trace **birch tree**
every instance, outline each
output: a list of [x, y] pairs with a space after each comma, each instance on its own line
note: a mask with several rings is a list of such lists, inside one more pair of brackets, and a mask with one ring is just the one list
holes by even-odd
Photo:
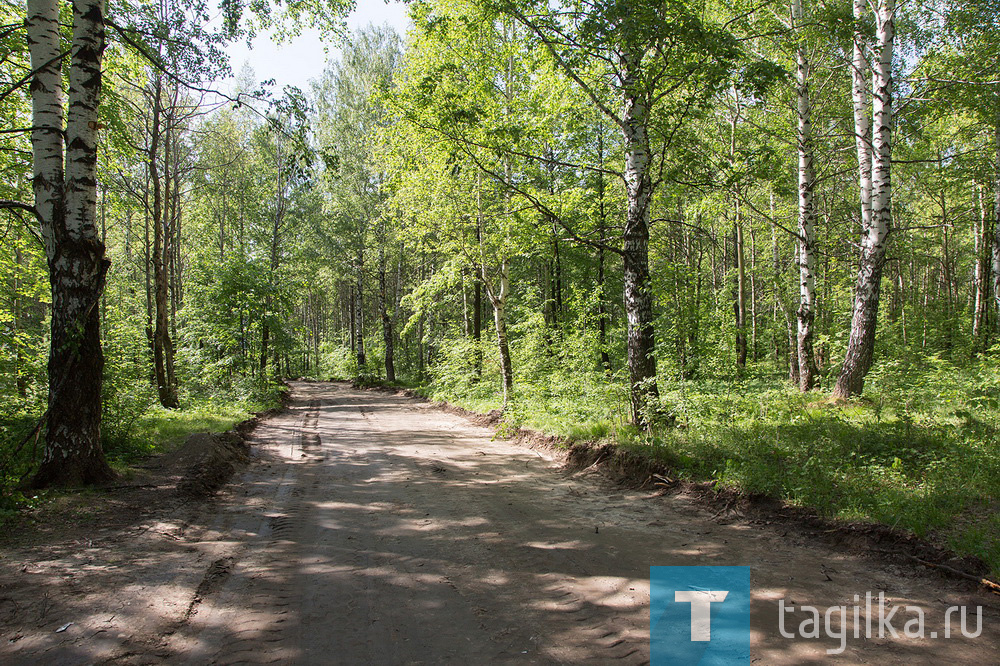
[[798, 376], [799, 386], [802, 391], [809, 391], [814, 386], [816, 369], [813, 348], [815, 310], [816, 230], [815, 174], [810, 91], [811, 64], [805, 37], [802, 33], [804, 14], [802, 0], [791, 0], [792, 27], [797, 41], [796, 52], [796, 77], [798, 177], [798, 227], [799, 307], [797, 313], [797, 353], [799, 369]]
[[359, 367], [365, 365], [364, 314], [365, 250], [373, 238], [378, 243], [377, 260], [378, 288], [376, 302], [380, 311], [376, 317], [382, 328], [387, 379], [394, 382], [393, 323], [386, 310], [386, 262], [387, 222], [383, 219], [387, 177], [375, 156], [376, 134], [388, 125], [388, 117], [383, 98], [394, 80], [401, 56], [401, 44], [395, 32], [378, 28], [370, 28], [352, 37], [341, 61], [332, 65], [314, 88], [317, 106], [317, 140], [328, 161], [325, 181], [330, 199], [329, 204], [340, 218], [353, 247], [345, 252], [353, 258], [355, 334], [353, 343]]
[[655, 338], [649, 266], [650, 215], [655, 193], [669, 169], [666, 160], [678, 128], [706, 101], [729, 74], [740, 53], [731, 34], [708, 19], [702, 7], [680, 1], [667, 2], [604, 0], [597, 2], [572, 2], [557, 8], [535, 3], [503, 2], [497, 6], [527, 28], [547, 48], [557, 68], [570, 78], [621, 132], [624, 148], [622, 176], [626, 190], [626, 209], [619, 249], [624, 271], [624, 306], [627, 322], [627, 359], [632, 417], [636, 424], [644, 425], [651, 410], [658, 409], [659, 398], [656, 375]]
[[97, 226], [96, 162], [99, 124], [98, 111], [102, 80], [101, 64], [105, 41], [103, 0], [76, 0], [73, 4], [73, 25], [70, 49], [68, 113], [64, 127], [62, 65], [67, 53], [60, 39], [59, 0], [27, 0], [27, 28], [33, 78], [31, 87], [34, 211], [38, 218], [50, 273], [52, 306], [46, 443], [42, 462], [32, 482], [36, 486], [101, 483], [115, 476], [104, 457], [100, 439], [103, 356], [101, 345], [99, 304], [109, 266]]
[[[504, 408], [513, 399], [514, 373], [508, 336], [508, 300], [512, 294], [511, 275], [512, 259], [527, 252], [525, 239], [533, 235], [533, 220], [521, 208], [530, 170], [523, 157], [533, 146], [537, 91], [532, 86], [532, 68], [537, 65], [537, 50], [531, 50], [523, 28], [508, 16], [489, 14], [476, 21], [475, 4], [442, 4], [436, 8], [426, 7], [415, 17], [417, 26], [411, 47], [409, 64], [395, 103], [402, 106], [402, 121], [418, 135], [433, 137], [437, 155], [470, 189], [458, 206], [460, 219], [443, 221], [447, 231], [461, 255], [465, 267], [473, 271], [493, 309]], [[439, 169], [443, 166], [435, 159], [425, 166]], [[406, 155], [413, 147], [407, 145], [401, 152]], [[419, 152], [433, 154], [424, 147]]]
[[[882, 277], [888, 240], [892, 227], [892, 191], [891, 176], [893, 92], [892, 70], [895, 40], [895, 0], [880, 0], [876, 10], [876, 32], [872, 67], [867, 67], [864, 49], [864, 37], [860, 29], [864, 8], [864, 0], [856, 0], [854, 10], [856, 26], [852, 72], [856, 137], [859, 161], [862, 225], [861, 254], [855, 289], [850, 335], [846, 354], [833, 394], [837, 398], [846, 398], [862, 393], [865, 377], [872, 365]], [[867, 74], [873, 71], [871, 106], [872, 110], [871, 143], [869, 149], [866, 104]], [[870, 175], [866, 166], [870, 154]]]

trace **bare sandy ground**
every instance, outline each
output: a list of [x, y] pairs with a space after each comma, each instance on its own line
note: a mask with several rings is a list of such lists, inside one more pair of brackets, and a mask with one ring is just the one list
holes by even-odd
[[[915, 569], [881, 563], [816, 543], [786, 527], [722, 519], [690, 497], [621, 490], [589, 471], [568, 473], [556, 453], [493, 440], [491, 431], [417, 401], [387, 393], [358, 391], [339, 384], [296, 382], [290, 410], [266, 421], [253, 434], [254, 463], [216, 500], [191, 503], [159, 487], [148, 488], [148, 504], [117, 520], [84, 515], [79, 523], [0, 550], [0, 662], [5, 664], [284, 663], [325, 664], [647, 663], [649, 659], [649, 566], [742, 565], [753, 567], [752, 663], [997, 664], [1000, 628], [996, 597]], [[778, 632], [778, 599], [820, 608], [851, 603], [867, 592], [884, 592], [888, 603], [922, 608], [930, 630], [942, 632], [945, 609], [953, 605], [983, 606], [983, 633], [976, 638], [849, 638], [843, 655], [827, 655], [838, 639], [784, 639]], [[786, 627], [797, 626], [806, 615], [790, 616]]]

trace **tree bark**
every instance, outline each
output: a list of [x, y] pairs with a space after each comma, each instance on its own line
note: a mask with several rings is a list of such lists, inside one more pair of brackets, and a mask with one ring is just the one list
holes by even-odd
[[[148, 165], [153, 197], [152, 208], [153, 245], [152, 256], [154, 321], [153, 336], [154, 369], [159, 401], [163, 407], [171, 409], [179, 406], [176, 389], [168, 374], [168, 367], [172, 368], [173, 348], [169, 333], [167, 258], [169, 243], [166, 222], [170, 199], [169, 172], [171, 155], [169, 137], [164, 129], [164, 112], [162, 102], [162, 76], [157, 75], [153, 83], [150, 136], [148, 151]], [[164, 146], [162, 174], [160, 167], [160, 143]]]
[[394, 338], [392, 320], [387, 309], [387, 278], [385, 262], [384, 239], [380, 240], [378, 273], [379, 287], [379, 300], [378, 305], [381, 318], [385, 351], [384, 359], [387, 382], [396, 382], [394, 358]]
[[[488, 295], [494, 310], [494, 320], [497, 338], [497, 342], [500, 359], [503, 402], [503, 410], [507, 408], [513, 395], [513, 376], [512, 363], [509, 350], [508, 337], [506, 325], [506, 303], [509, 292], [509, 263], [505, 257], [501, 262], [499, 274], [494, 285], [486, 281]], [[484, 282], [486, 277], [484, 273]]]
[[833, 393], [835, 398], [847, 398], [863, 392], [865, 377], [872, 365], [882, 277], [887, 245], [892, 226], [891, 152], [892, 98], [892, 66], [894, 51], [894, 22], [895, 0], [880, 0], [877, 12], [876, 54], [879, 58], [874, 71], [872, 105], [873, 115], [871, 224], [864, 231], [860, 264], [856, 285], [850, 336], [844, 362]]
[[977, 226], [974, 230], [975, 274], [975, 289], [973, 326], [974, 352], [978, 353], [986, 349], [989, 344], [989, 309], [988, 304], [990, 292], [991, 270], [990, 260], [991, 238], [990, 220], [986, 210], [983, 188], [977, 185], [978, 218]]
[[864, 233], [871, 227], [872, 205], [872, 144], [869, 93], [869, 83], [872, 69], [865, 53], [869, 40], [862, 27], [866, 6], [866, 0], [853, 0], [853, 13], [855, 24], [851, 72], [852, 78], [852, 95], [856, 150], [858, 162], [861, 226]]
[[622, 249], [624, 276], [624, 307], [627, 319], [627, 350], [632, 418], [634, 424], [642, 428], [647, 424], [650, 410], [658, 406], [659, 395], [656, 381], [655, 344], [649, 277], [648, 248], [652, 184], [648, 168], [650, 159], [648, 132], [649, 112], [649, 101], [638, 92], [641, 55], [628, 53], [623, 59], [624, 110], [622, 127], [625, 146], [625, 175], [627, 206]]
[[991, 248], [993, 296], [998, 313], [997, 322], [1000, 323], [1000, 123], [998, 123], [994, 133], [995, 149], [995, 157], [993, 187], [993, 232]]
[[[473, 362], [474, 374], [472, 381], [477, 382], [482, 378], [483, 356], [483, 350], [481, 346], [483, 305], [482, 294], [484, 282], [482, 273], [484, 268], [481, 264], [475, 274], [474, 288], [472, 332], [474, 348], [473, 353]], [[480, 260], [482, 260], [482, 239], [484, 221], [483, 216], [481, 171], [476, 174], [476, 243], [480, 251]]]
[[57, 485], [67, 486], [105, 482], [116, 476], [105, 461], [100, 435], [104, 355], [101, 347], [99, 305], [109, 264], [96, 226], [96, 176], [98, 111], [101, 89], [101, 63], [105, 42], [103, 3], [99, 0], [78, 0], [74, 3], [68, 115], [65, 133], [65, 171], [64, 162], [61, 61], [58, 3], [54, 0], [28, 0], [27, 7], [28, 40], [34, 77], [31, 85], [32, 111], [33, 188], [50, 272], [52, 305], [46, 444], [41, 464], [31, 482], [34, 487]]
[[745, 369], [748, 354], [746, 316], [746, 280], [744, 240], [742, 221], [737, 203], [733, 229], [735, 269], [735, 288], [734, 309], [736, 329], [736, 364], [739, 370]]
[[[811, 115], [811, 103], [809, 90], [810, 64], [804, 45], [800, 42], [796, 54], [797, 67], [796, 86], [798, 119], [797, 132], [798, 162], [798, 240], [799, 275], [799, 307], [797, 311], [797, 341], [798, 379], [800, 391], [806, 392], [814, 387], [816, 369], [813, 348], [815, 309], [815, 278], [816, 262], [815, 255], [817, 211], [815, 197], [815, 177]], [[803, 23], [802, 0], [792, 0], [792, 19], [796, 29]]]
[[359, 248], [357, 257], [356, 270], [356, 286], [355, 284], [356, 295], [354, 301], [356, 326], [355, 331], [356, 339], [355, 343], [356, 359], [360, 372], [366, 364], [366, 356], [364, 344], [363, 325], [363, 274], [364, 260], [363, 249]]
[[478, 381], [481, 377], [482, 373], [482, 350], [481, 345], [482, 323], [482, 311], [483, 307], [482, 298], [482, 281], [477, 274], [474, 284], [473, 307], [473, 315], [472, 336], [475, 347], [473, 351], [474, 380]]
[[[275, 132], [275, 153], [276, 175], [274, 209], [269, 242], [268, 289], [265, 299], [262, 317], [260, 368], [260, 375], [262, 380], [266, 379], [266, 372], [270, 338], [270, 317], [273, 301], [273, 294], [276, 284], [278, 270], [281, 264], [281, 237], [288, 205], [287, 191], [289, 178], [285, 165], [284, 145], [279, 132]], [[275, 362], [275, 374], [280, 371]]]
[[[597, 276], [598, 302], [598, 340], [600, 348], [600, 356], [601, 366], [606, 374], [610, 374], [612, 370], [607, 340], [607, 332], [609, 316], [607, 309], [605, 283], [605, 251], [604, 247], [607, 223], [606, 194], [606, 185], [603, 171], [598, 171], [597, 176], [598, 218], [598, 230], [600, 244], [597, 248], [598, 271]], [[599, 122], [597, 132], [597, 146], [598, 168], [603, 169], [605, 160], [604, 147], [604, 127]]]

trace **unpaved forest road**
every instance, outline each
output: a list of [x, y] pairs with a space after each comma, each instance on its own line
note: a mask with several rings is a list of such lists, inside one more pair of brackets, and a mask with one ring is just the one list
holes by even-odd
[[[28, 553], [4, 553], [3, 577], [25, 560], [22, 579], [0, 578], [0, 663], [312, 663], [316, 664], [503, 663], [642, 663], [648, 661], [649, 565], [751, 565], [755, 590], [756, 664], [804, 664], [821, 662], [899, 664], [996, 664], [1000, 639], [996, 598], [970, 593], [969, 588], [906, 568], [881, 565], [808, 543], [785, 529], [717, 518], [689, 497], [617, 489], [590, 472], [568, 474], [553, 454], [491, 439], [491, 432], [424, 403], [391, 394], [353, 390], [341, 384], [295, 382], [291, 410], [265, 421], [254, 433], [256, 460], [219, 500], [197, 508], [184, 519], [160, 516], [125, 541], [86, 542], [30, 562]], [[885, 590], [892, 603], [922, 606], [935, 630], [949, 604], [984, 604], [983, 634], [977, 639], [852, 639], [839, 659], [824, 654], [837, 640], [784, 640], [777, 632], [778, 598], [825, 608], [869, 591]], [[33, 584], [49, 603], [41, 609], [3, 606], [4, 589]]]

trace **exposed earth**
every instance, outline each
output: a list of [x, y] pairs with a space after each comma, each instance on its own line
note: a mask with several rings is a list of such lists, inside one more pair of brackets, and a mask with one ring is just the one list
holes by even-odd
[[[0, 550], [0, 662], [6, 664], [287, 663], [342, 664], [649, 663], [649, 566], [749, 565], [754, 588], [749, 663], [989, 664], [1000, 654], [1000, 597], [919, 567], [875, 559], [826, 542], [780, 521], [756, 520], [713, 509], [691, 493], [622, 489], [593, 468], [571, 468], [559, 450], [496, 439], [492, 430], [402, 394], [357, 390], [340, 383], [293, 382], [289, 409], [263, 420], [250, 436], [250, 460], [218, 494], [192, 483], [184, 453], [151, 461], [148, 474], [98, 496], [81, 495], [49, 509], [50, 519], [2, 538]], [[849, 604], [867, 592], [884, 592], [888, 603], [922, 608], [928, 631], [942, 632], [945, 609], [953, 605], [982, 606], [982, 635], [964, 639], [954, 621], [952, 638], [848, 638], [844, 654], [826, 655], [840, 640], [784, 638], [778, 632], [779, 599], [820, 608]], [[796, 627], [807, 615], [789, 615], [785, 627]], [[894, 623], [898, 632], [912, 613]]]

